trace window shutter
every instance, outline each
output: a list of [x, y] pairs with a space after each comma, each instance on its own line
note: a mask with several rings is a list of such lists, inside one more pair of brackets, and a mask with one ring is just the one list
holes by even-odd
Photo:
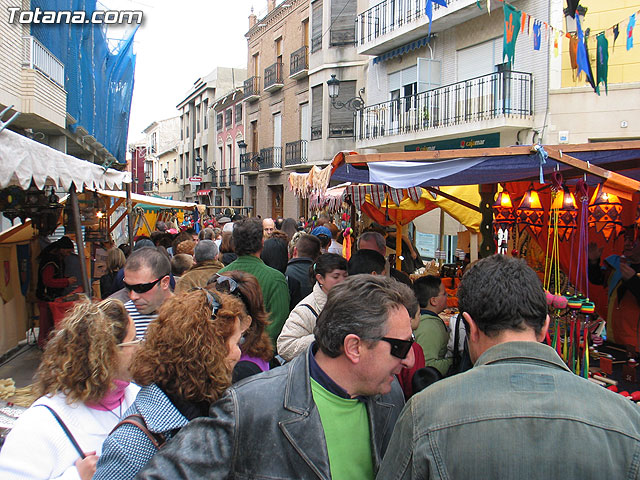
[[322, 108], [323, 100], [322, 102], [323, 88], [321, 83], [320, 85], [312, 87], [312, 107], [311, 130], [311, 140], [322, 138]]
[[[339, 109], [332, 106], [330, 107], [329, 128], [329, 137], [348, 137], [353, 136], [353, 130], [354, 116], [353, 112], [345, 108]], [[355, 97], [356, 93], [356, 81], [340, 81], [339, 94], [336, 100], [343, 103]]]
[[331, 20], [330, 45], [334, 46], [351, 45], [355, 43], [355, 26], [357, 2], [354, 0], [331, 0]]
[[418, 93], [430, 90], [436, 88], [441, 85], [441, 61], [424, 58], [417, 58], [417, 73]]
[[323, 24], [322, 20], [323, 14], [323, 0], [317, 0], [313, 3], [312, 10], [312, 25], [311, 48], [312, 53], [322, 48], [322, 29]]

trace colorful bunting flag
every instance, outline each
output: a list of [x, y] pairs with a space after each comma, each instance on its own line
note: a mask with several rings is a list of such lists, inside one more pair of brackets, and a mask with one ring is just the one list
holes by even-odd
[[597, 80], [597, 91], [599, 95], [600, 82], [605, 84], [605, 91], [608, 95], [608, 87], [607, 83], [608, 71], [608, 42], [604, 33], [600, 33], [596, 38], [597, 42], [597, 74], [596, 72]]
[[506, 57], [511, 66], [514, 62], [515, 48], [517, 38], [521, 24], [521, 12], [510, 5], [505, 3], [503, 8], [504, 12], [504, 26], [503, 49], [503, 60]]
[[540, 50], [541, 42], [541, 31], [540, 27], [541, 25], [539, 21], [535, 21], [537, 22], [534, 22], [533, 31], [533, 40], [534, 50]]
[[556, 31], [554, 35], [554, 44], [553, 49], [554, 57], [558, 57], [559, 53], [559, 33]]
[[615, 42], [617, 39], [619, 35], [619, 24], [616, 24], [613, 28], [613, 33], [614, 37], [612, 46], [612, 50], [614, 50], [615, 46]]
[[426, 0], [425, 9], [425, 13], [427, 16], [429, 20], [429, 25], [428, 32], [430, 36], [431, 30], [432, 18], [433, 2], [434, 2], [446, 8], [447, 6], [446, 0]]
[[582, 72], [584, 72], [587, 78], [587, 80], [592, 86], [595, 92], [596, 91], [588, 55], [587, 48], [579, 18], [579, 15], [576, 15], [577, 34], [578, 38], [577, 53], [577, 76]]
[[633, 48], [633, 30], [635, 26], [635, 21], [636, 15], [634, 12], [629, 18], [629, 20], [627, 28], [627, 38], [626, 47], [627, 51]]

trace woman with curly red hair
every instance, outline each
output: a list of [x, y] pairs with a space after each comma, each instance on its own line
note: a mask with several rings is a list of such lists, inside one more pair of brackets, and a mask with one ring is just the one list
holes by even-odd
[[8, 436], [0, 453], [0, 476], [3, 480], [16, 479], [91, 478], [104, 440], [136, 397], [139, 387], [129, 384], [129, 363], [138, 343], [135, 337], [135, 327], [123, 304], [119, 300], [109, 299], [98, 303], [81, 302], [64, 318], [55, 334], [48, 342], [36, 376], [36, 392], [41, 396], [18, 420]]
[[133, 360], [131, 369], [133, 380], [143, 387], [133, 405], [126, 413], [128, 420], [135, 414], [139, 425], [121, 422], [105, 441], [94, 479], [127, 479], [135, 477], [157, 451], [159, 445], [171, 438], [191, 420], [208, 414], [210, 404], [216, 401], [231, 383], [231, 373], [241, 354], [239, 344], [248, 322], [244, 306], [237, 297], [204, 289], [198, 289], [188, 293], [173, 296], [163, 304], [156, 319], [149, 325], [145, 339]]

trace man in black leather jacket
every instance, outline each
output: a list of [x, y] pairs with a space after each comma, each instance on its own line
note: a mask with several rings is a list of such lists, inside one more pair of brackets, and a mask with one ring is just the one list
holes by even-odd
[[[316, 340], [305, 355], [298, 356], [289, 364], [250, 378], [231, 387], [222, 398], [211, 407], [208, 418], [200, 418], [190, 423], [153, 458], [137, 478], [145, 479], [202, 478], [258, 478], [281, 479], [306, 478], [328, 479], [333, 478], [374, 478], [405, 400], [395, 376], [404, 368], [410, 368], [414, 361], [412, 350], [413, 337], [405, 302], [414, 294], [406, 286], [386, 277], [359, 274], [332, 288], [314, 331]], [[334, 404], [341, 404], [341, 416], [334, 415]], [[355, 422], [351, 413], [356, 412], [361, 422]]]

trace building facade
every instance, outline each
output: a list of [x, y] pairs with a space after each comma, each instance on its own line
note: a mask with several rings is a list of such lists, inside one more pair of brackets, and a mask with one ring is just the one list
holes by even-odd
[[[640, 9], [640, 1], [605, 3], [589, 0], [581, 0], [580, 5], [586, 9], [583, 22], [583, 30], [590, 29], [591, 33], [588, 45], [594, 72], [596, 76], [595, 52], [597, 47], [596, 36], [604, 30], [608, 41], [608, 86], [600, 85], [600, 95], [595, 94], [583, 75], [577, 77], [571, 66], [568, 41], [562, 38], [561, 56], [551, 55], [552, 68], [549, 93], [550, 103], [548, 133], [545, 139], [546, 143], [585, 143], [595, 141], [636, 140], [640, 138], [640, 65], [640, 42], [636, 35], [632, 35], [633, 48], [627, 49], [627, 26], [629, 17]], [[556, 20], [560, 25], [564, 20], [562, 9], [564, 5], [560, 0], [552, 0]], [[614, 43], [612, 27], [619, 25], [620, 35]]]
[[170, 182], [169, 179], [175, 177], [177, 152], [180, 132], [180, 122], [178, 116], [153, 122], [143, 130], [146, 142], [146, 153], [144, 167], [144, 193], [148, 194], [175, 197], [179, 195], [179, 190], [176, 182]]
[[237, 88], [225, 94], [221, 95], [214, 105], [213, 111], [216, 124], [216, 142], [217, 154], [211, 181], [212, 190], [204, 193], [213, 196], [214, 211], [217, 213], [231, 207], [236, 207], [244, 213], [248, 211], [243, 204], [243, 195], [242, 178], [240, 174], [240, 146], [245, 144], [244, 131], [244, 106], [243, 102], [244, 94], [242, 88]]
[[194, 84], [187, 95], [177, 106], [180, 121], [179, 130], [180, 135], [178, 146], [178, 183], [181, 188], [181, 200], [210, 204], [210, 196], [205, 194], [198, 196], [197, 191], [211, 190], [211, 177], [212, 167], [217, 163], [216, 132], [214, 121], [214, 112], [212, 108], [219, 92], [227, 92], [241, 85], [246, 77], [246, 69], [218, 67], [206, 76], [198, 79]]
[[[360, 0], [356, 37], [358, 52], [370, 57], [366, 67], [367, 89], [366, 107], [356, 117], [356, 145], [358, 150], [373, 149], [381, 152], [476, 147], [494, 147], [533, 142], [543, 129], [548, 101], [549, 45], [543, 41], [539, 51], [534, 51], [532, 39], [523, 34], [517, 41], [513, 66], [502, 57], [504, 14], [497, 3], [489, 14], [483, 1], [480, 5], [474, 0], [447, 0], [447, 8], [434, 4], [430, 35], [428, 31], [429, 21], [425, 13], [425, 0], [410, 0], [397, 5], [387, 1], [371, 3]], [[517, 8], [548, 22], [548, 6], [543, 2], [522, 0], [514, 3]]]
[[254, 214], [264, 217], [296, 217], [307, 214], [307, 201], [294, 196], [288, 187], [288, 174], [293, 171], [306, 172], [314, 165], [326, 166], [338, 151], [354, 149], [354, 111], [335, 107], [329, 97], [326, 82], [334, 75], [341, 80], [341, 92], [338, 100], [347, 99], [363, 86], [363, 68], [366, 58], [357, 54], [354, 44], [356, 4], [347, 0], [297, 0], [277, 2], [269, 0], [267, 14], [259, 19], [253, 14], [249, 17], [248, 46], [248, 78], [244, 86], [246, 117], [245, 132], [247, 148], [241, 159], [241, 173], [244, 177], [245, 203], [253, 207]]

